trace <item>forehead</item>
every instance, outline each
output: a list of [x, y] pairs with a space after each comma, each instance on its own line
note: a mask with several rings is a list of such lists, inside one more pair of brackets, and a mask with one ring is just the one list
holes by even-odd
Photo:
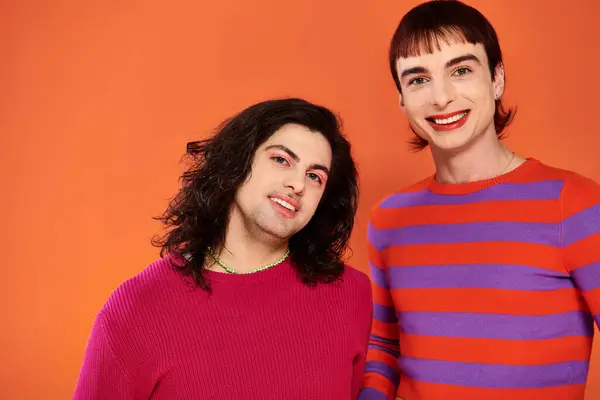
[[273, 134], [261, 147], [263, 149], [272, 145], [281, 145], [286, 147], [295, 153], [300, 158], [301, 162], [310, 163], [316, 163], [328, 166], [330, 165], [332, 156], [331, 147], [327, 139], [319, 132], [312, 131], [304, 126], [296, 124], [287, 124], [282, 127]]
[[403, 57], [399, 57], [396, 62], [396, 66], [399, 72], [405, 69], [419, 66], [432, 70], [432, 69], [443, 68], [447, 62], [455, 58], [470, 54], [474, 55], [480, 60], [483, 65], [487, 65], [487, 58], [484, 46], [481, 44], [476, 44], [460, 41], [441, 41], [437, 46], [428, 51], [423, 51]]

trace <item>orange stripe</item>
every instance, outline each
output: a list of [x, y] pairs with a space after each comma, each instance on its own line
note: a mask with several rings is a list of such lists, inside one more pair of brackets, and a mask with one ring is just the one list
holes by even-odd
[[385, 263], [382, 257], [380, 252], [374, 247], [373, 247], [371, 243], [368, 243], [367, 248], [368, 256], [368, 260], [373, 264], [379, 268], [381, 269], [385, 269]]
[[[381, 362], [387, 365], [392, 367], [397, 370], [397, 358], [386, 352], [381, 350], [375, 349], [369, 349], [367, 359], [367, 361], [376, 361]], [[397, 347], [395, 350], [398, 351]], [[387, 347], [389, 346], [384, 346]]]
[[382, 208], [370, 218], [372, 225], [377, 229], [385, 229], [398, 228], [415, 225], [438, 224], [453, 224], [475, 222], [515, 221], [522, 222], [560, 222], [560, 211], [558, 200], [533, 200], [531, 201], [492, 201], [479, 203], [461, 204], [418, 206], [403, 208]]
[[546, 364], [578, 360], [589, 360], [593, 341], [592, 337], [565, 337], [554, 339], [529, 341], [521, 340], [486, 339], [472, 338], [458, 338], [427, 336], [407, 334], [400, 334], [400, 343], [403, 356], [418, 358], [450, 361], [480, 363], [520, 365], [533, 365]]
[[374, 302], [380, 305], [385, 306], [393, 306], [393, 302], [389, 290], [381, 288], [381, 287], [374, 283], [372, 285], [373, 290], [372, 291], [372, 297]]
[[594, 316], [600, 315], [600, 287], [593, 289], [589, 290], [583, 293], [583, 295], [586, 300], [588, 306]]
[[564, 258], [567, 263], [567, 268], [570, 270], [574, 270], [580, 267], [599, 261], [600, 257], [596, 249], [600, 243], [600, 233], [596, 233], [578, 241], [564, 248]]
[[563, 218], [567, 218], [590, 207], [600, 203], [600, 185], [589, 178], [575, 175], [572, 175], [570, 179], [565, 182], [565, 187], [564, 191], [562, 208]]
[[372, 326], [372, 334], [379, 336], [383, 338], [387, 338], [393, 340], [397, 339], [399, 332], [398, 325], [396, 324], [387, 323], [374, 319]]
[[509, 242], [482, 242], [475, 245], [471, 243], [439, 244], [395, 246], [385, 249], [382, 254], [388, 266], [446, 265], [451, 264], [468, 264], [473, 263], [482, 264], [486, 263], [499, 264], [509, 264], [535, 266], [556, 271], [566, 272], [562, 260], [563, 254], [559, 249], [549, 246], [529, 243]]
[[385, 394], [391, 400], [395, 400], [396, 387], [392, 383], [392, 382], [381, 375], [373, 372], [369, 372], [364, 374], [363, 379], [363, 387], [368, 387], [376, 389], [380, 391]]
[[441, 288], [427, 289], [420, 288], [418, 289], [392, 289], [392, 295], [398, 311], [406, 312], [410, 311], [433, 312], [466, 312], [523, 315], [541, 315], [577, 311], [588, 311], [588, 306], [578, 289], [565, 289], [542, 291], [532, 291], [493, 289], [465, 288]]
[[415, 381], [402, 375], [399, 386], [398, 395], [406, 400], [420, 399], [431, 400], [447, 400], [451, 399], [462, 400], [531, 400], [535, 399], [552, 400], [584, 400], [585, 385], [574, 385], [542, 388], [538, 389], [498, 389], [456, 386], [452, 385], [428, 383]]

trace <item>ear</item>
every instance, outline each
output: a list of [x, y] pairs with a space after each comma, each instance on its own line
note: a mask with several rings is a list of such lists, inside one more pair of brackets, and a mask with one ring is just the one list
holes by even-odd
[[499, 62], [495, 69], [493, 78], [494, 96], [496, 100], [500, 100], [504, 92], [505, 82], [505, 72], [503, 63]]

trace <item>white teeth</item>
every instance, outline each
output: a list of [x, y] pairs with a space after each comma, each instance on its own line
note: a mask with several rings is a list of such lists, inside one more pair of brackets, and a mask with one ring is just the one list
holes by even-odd
[[446, 119], [433, 119], [433, 120], [436, 124], [443, 125], [452, 123], [457, 121], [466, 116], [467, 112], [464, 112], [462, 113]]
[[278, 198], [271, 198], [271, 200], [277, 203], [290, 210], [295, 212], [296, 211], [295, 207], [288, 203]]

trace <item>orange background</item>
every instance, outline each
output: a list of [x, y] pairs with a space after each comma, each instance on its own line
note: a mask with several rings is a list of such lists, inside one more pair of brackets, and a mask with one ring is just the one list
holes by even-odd
[[[3, 212], [1, 301], [2, 329], [2, 364], [0, 396], [5, 399], [66, 399], [71, 397], [94, 316], [116, 285], [141, 270], [159, 255], [148, 241], [161, 227], [150, 217], [160, 213], [177, 188], [185, 142], [203, 137], [222, 119], [256, 101], [275, 96], [300, 96], [329, 106], [342, 114], [360, 168], [362, 194], [350, 263], [367, 272], [365, 245], [367, 213], [378, 198], [433, 172], [428, 151], [411, 155], [406, 144], [409, 134], [387, 66], [387, 45], [400, 17], [418, 1], [378, 0], [369, 8], [366, 2], [308, 0], [286, 4], [277, 0], [172, 1], [73, 1], [3, 1], [0, 10], [0, 110], [2, 195], [0, 200]], [[499, 33], [506, 59], [508, 104], [520, 107], [506, 143], [521, 155], [534, 156], [556, 166], [571, 169], [600, 181], [599, 136], [596, 126], [600, 88], [596, 42], [600, 36], [600, 6], [595, 0], [543, 1], [470, 1], [490, 18]], [[600, 351], [596, 344], [586, 398], [600, 398]]]

